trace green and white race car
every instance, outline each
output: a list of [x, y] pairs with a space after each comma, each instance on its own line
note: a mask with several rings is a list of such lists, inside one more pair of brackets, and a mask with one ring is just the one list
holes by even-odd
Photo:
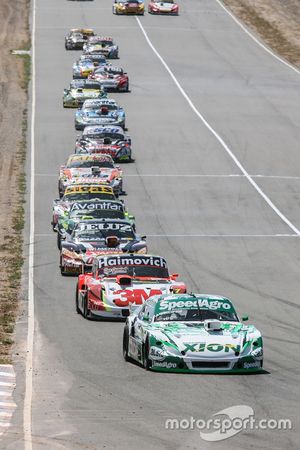
[[83, 79], [74, 79], [70, 84], [69, 89], [64, 89], [63, 94], [63, 108], [77, 108], [82, 106], [85, 100], [90, 99], [99, 99], [107, 97], [107, 93], [102, 88], [100, 83], [96, 81]]
[[[147, 369], [168, 372], [215, 373], [243, 373], [258, 372], [262, 370], [263, 362], [263, 343], [261, 333], [252, 325], [245, 325], [240, 321], [230, 300], [220, 296], [189, 294], [176, 294], [172, 295], [163, 295], [151, 297], [127, 317], [123, 337], [123, 355], [126, 361], [133, 359], [139, 362]], [[245, 316], [242, 320], [248, 320]]]

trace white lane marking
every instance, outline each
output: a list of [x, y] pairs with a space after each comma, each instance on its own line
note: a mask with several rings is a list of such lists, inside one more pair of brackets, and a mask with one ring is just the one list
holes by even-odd
[[173, 238], [267, 238], [290, 237], [294, 237], [299, 238], [300, 236], [297, 234], [272, 234], [268, 235], [260, 234], [208, 234], [189, 234], [191, 235], [183, 234], [149, 234], [145, 233], [146, 237], [148, 238], [152, 237]]
[[298, 74], [300, 74], [300, 70], [298, 69], [290, 63], [286, 61], [266, 46], [249, 31], [235, 16], [220, 0], [216, 0], [216, 1], [221, 7], [237, 24], [243, 31], [263, 49], [277, 60]]
[[195, 106], [163, 58], [156, 49], [152, 43], [140, 21], [138, 17], [135, 18], [148, 44], [153, 51], [161, 62], [164, 67], [171, 77], [177, 87], [191, 108], [194, 112], [200, 119], [207, 128], [214, 136], [221, 145], [250, 183], [259, 194], [265, 201], [281, 219], [293, 232], [300, 236], [300, 231], [275, 205], [251, 177], [250, 175], [223, 139], [217, 132], [208, 122]]
[[[180, 178], [185, 177], [198, 178], [196, 177], [203, 178], [235, 178], [233, 177], [240, 178], [246, 178], [245, 174], [123, 174], [123, 178], [130, 177], [163, 177], [161, 178], [171, 177]], [[300, 176], [290, 176], [278, 175], [248, 174], [252, 178], [266, 178], [275, 179], [300, 180]], [[38, 173], [34, 176], [45, 177], [57, 177], [57, 174], [44, 174]]]
[[4, 411], [0, 411], [0, 417], [3, 419], [11, 419], [11, 418], [13, 414], [12, 412]]
[[17, 406], [16, 403], [12, 402], [4, 402], [0, 401], [0, 407], [4, 407], [15, 408]]
[[34, 174], [35, 170], [35, 117], [36, 95], [36, 78], [35, 55], [36, 13], [36, 0], [32, 0], [32, 21], [31, 44], [31, 93], [32, 97], [31, 112], [31, 120], [30, 137], [31, 141], [30, 162], [30, 210], [29, 215], [30, 225], [29, 238], [28, 275], [28, 317], [27, 346], [25, 372], [25, 393], [23, 413], [24, 450], [32, 450], [32, 425], [31, 421], [33, 370], [33, 348], [34, 326], [34, 232], [35, 226], [34, 222], [35, 180]]
[[[234, 237], [246, 237], [244, 238], [251, 237], [249, 238], [258, 237], [267, 237], [265, 238], [272, 237], [300, 237], [300, 235], [296, 234], [150, 234], [146, 233], [144, 234], [148, 237], [184, 237], [188, 238], [193, 237], [217, 237], [221, 238]], [[35, 236], [38, 237], [52, 237], [56, 235], [54, 233], [50, 234], [37, 234], [36, 232]]]
[[15, 387], [15, 383], [10, 382], [6, 382], [0, 381], [0, 386]]
[[0, 378], [1, 376], [6, 377], [8, 377], [15, 378], [15, 374], [14, 373], [4, 372], [1, 371], [0, 374]]

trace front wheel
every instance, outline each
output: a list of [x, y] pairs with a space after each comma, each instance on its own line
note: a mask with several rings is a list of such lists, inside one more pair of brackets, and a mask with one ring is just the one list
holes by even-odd
[[57, 246], [60, 251], [61, 249], [61, 236], [58, 230], [57, 233]]
[[78, 284], [77, 282], [76, 289], [75, 302], [75, 306], [77, 314], [80, 314], [81, 312], [79, 308], [79, 300], [78, 296], [79, 296], [78, 288]]
[[129, 337], [129, 331], [127, 326], [125, 326], [123, 334], [123, 356], [125, 361], [129, 361], [130, 359], [128, 355]]
[[83, 317], [86, 319], [88, 319], [90, 314], [90, 310], [88, 308], [88, 297], [87, 292], [84, 297], [83, 306]]

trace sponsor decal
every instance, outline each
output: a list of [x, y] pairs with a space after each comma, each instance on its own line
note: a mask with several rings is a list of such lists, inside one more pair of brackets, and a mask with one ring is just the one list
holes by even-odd
[[153, 364], [153, 366], [158, 367], [170, 369], [178, 367], [176, 363], [168, 362], [162, 362], [154, 361]]
[[233, 309], [231, 303], [225, 299], [221, 300], [203, 299], [199, 298], [194, 300], [184, 300], [186, 299], [178, 300], [173, 300], [171, 301], [166, 299], [160, 301], [159, 306], [159, 310], [162, 311], [166, 310], [169, 311], [177, 309], [185, 309], [185, 308], [189, 309], [196, 308], [194, 309], [201, 308], [215, 310], [222, 310], [228, 311]]
[[147, 292], [145, 289], [126, 289], [124, 290], [117, 290], [113, 292], [113, 301], [116, 306], [122, 307], [129, 306], [129, 304], [134, 304], [139, 305], [143, 304], [146, 300], [152, 296], [159, 295], [163, 292], [159, 289], [152, 289]]
[[164, 258], [160, 257], [152, 256], [116, 256], [118, 257], [104, 258], [99, 261], [99, 268], [110, 266], [153, 266], [158, 267], [167, 268], [167, 264]]
[[261, 365], [259, 361], [255, 362], [245, 362], [243, 365], [243, 366], [245, 369], [256, 368], [260, 367]]
[[206, 351], [215, 352], [222, 352], [220, 351], [227, 353], [231, 351], [234, 352], [240, 352], [240, 345], [226, 344], [212, 343], [208, 344], [204, 343], [183, 343], [185, 352], [189, 351], [192, 352], [202, 352]]
[[78, 229], [81, 231], [88, 231], [107, 230], [111, 230], [128, 231], [128, 232], [132, 231], [132, 227], [130, 224], [116, 223], [111, 222], [93, 223], [86, 223], [82, 222], [84, 223], [79, 223], [79, 225]]
[[149, 351], [149, 357], [154, 361], [162, 361], [166, 358], [165, 357], [164, 353], [162, 349], [158, 347], [152, 346]]
[[106, 210], [117, 211], [123, 211], [124, 208], [122, 204], [115, 203], [111, 202], [101, 202], [97, 201], [92, 203], [84, 202], [85, 203], [75, 202], [71, 207], [71, 212], [75, 211], [88, 210], [88, 211], [95, 210], [103, 210], [108, 211]]
[[77, 193], [106, 193], [113, 194], [113, 191], [111, 187], [107, 186], [70, 186], [66, 188], [65, 195], [67, 195]]

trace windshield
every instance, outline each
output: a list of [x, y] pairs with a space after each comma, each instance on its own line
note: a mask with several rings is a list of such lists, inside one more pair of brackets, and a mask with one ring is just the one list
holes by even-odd
[[84, 217], [88, 218], [99, 219], [105, 218], [112, 219], [125, 219], [124, 211], [120, 210], [103, 210], [97, 209], [95, 210], [80, 210], [74, 211], [70, 214], [70, 218], [80, 218]]
[[88, 137], [92, 139], [103, 139], [106, 137], [107, 137], [113, 140], [124, 140], [124, 135], [117, 133], [104, 132], [100, 132], [98, 133], [84, 134], [84, 138]]
[[184, 321], [188, 322], [203, 321], [209, 319], [214, 319], [222, 321], [239, 321], [234, 311], [223, 311], [198, 308], [200, 309], [178, 309], [169, 311], [165, 311], [160, 313], [155, 316], [154, 321]]
[[102, 200], [109, 199], [113, 200], [115, 197], [113, 193], [109, 193], [105, 192], [98, 193], [88, 192], [85, 193], [79, 192], [75, 193], [73, 193], [66, 195], [63, 197], [63, 201], [74, 202], [74, 201], [89, 200], [98, 199]]
[[76, 231], [74, 234], [74, 238], [82, 242], [99, 241], [104, 241], [104, 237], [100, 231], [98, 230], [88, 230], [84, 231]]
[[67, 166], [67, 168], [89, 168], [93, 167], [108, 168], [113, 168], [114, 166], [112, 161], [106, 160], [84, 160], [86, 161], [78, 160], [72, 160]]
[[109, 110], [117, 110], [118, 108], [116, 104], [91, 104], [84, 105], [82, 109], [85, 111], [89, 111], [98, 110], [102, 108], [103, 107], [107, 108]]
[[123, 275], [125, 274], [130, 276], [152, 278], [168, 278], [169, 276], [168, 269], [163, 267], [136, 265], [128, 265], [120, 266], [122, 265], [118, 266], [109, 267], [105, 266], [99, 269], [99, 275], [103, 275], [109, 277], [115, 277], [118, 275]]

